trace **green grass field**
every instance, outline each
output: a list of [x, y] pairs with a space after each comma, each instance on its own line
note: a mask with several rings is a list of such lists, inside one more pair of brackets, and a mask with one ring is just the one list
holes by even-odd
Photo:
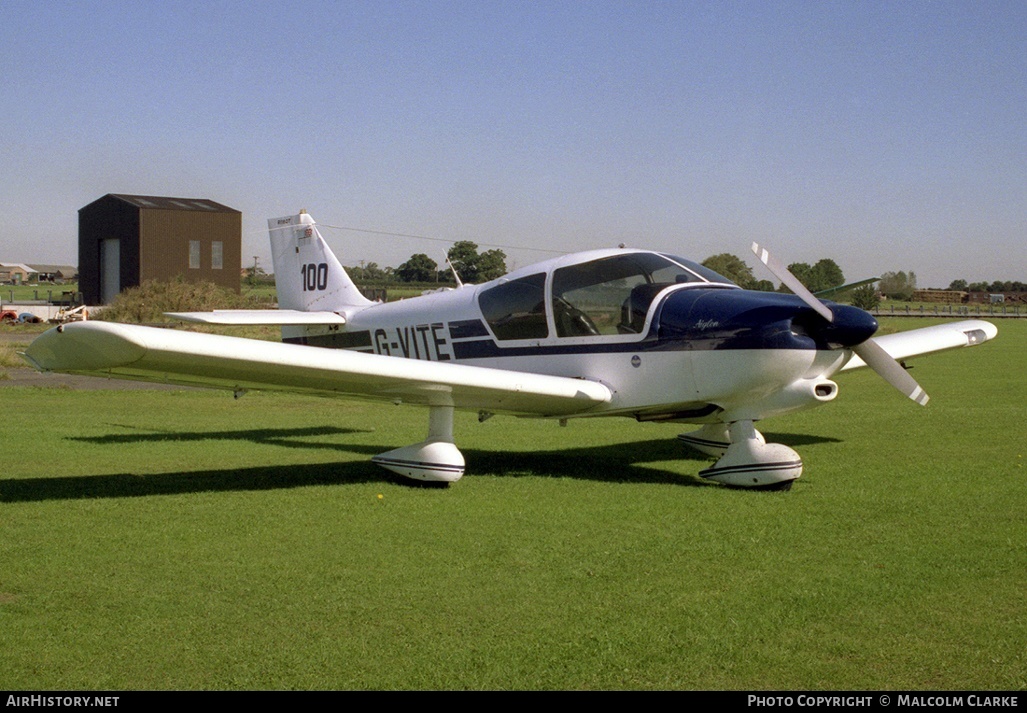
[[[548, 422], [457, 415], [457, 440], [468, 460], [468, 475], [447, 490], [404, 485], [368, 462], [370, 455], [423, 438], [427, 414], [419, 409], [253, 393], [237, 401], [222, 393], [1, 388], [4, 460], [0, 489], [0, 689], [1022, 689], [1027, 687], [1027, 410], [1027, 321], [1001, 321], [999, 339], [981, 347], [919, 359], [913, 373], [933, 398], [926, 410], [916, 407], [866, 371], [838, 376], [842, 393], [832, 405], [761, 424], [768, 438], [789, 444], [803, 455], [806, 472], [789, 493], [731, 490], [696, 478], [708, 461], [673, 441], [685, 427], [611, 420]], [[924, 320], [893, 320], [886, 328], [924, 326]]]

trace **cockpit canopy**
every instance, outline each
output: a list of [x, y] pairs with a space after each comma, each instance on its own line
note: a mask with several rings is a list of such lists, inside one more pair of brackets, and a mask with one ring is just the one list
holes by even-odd
[[[627, 252], [557, 268], [552, 271], [549, 305], [556, 337], [569, 337], [641, 334], [649, 308], [657, 294], [668, 287], [685, 283], [716, 283], [730, 286], [730, 281], [715, 272], [693, 262], [674, 256], [648, 252]], [[481, 292], [477, 298], [484, 317], [499, 340], [544, 339], [550, 335], [550, 323], [546, 308], [546, 271], [502, 282]]]

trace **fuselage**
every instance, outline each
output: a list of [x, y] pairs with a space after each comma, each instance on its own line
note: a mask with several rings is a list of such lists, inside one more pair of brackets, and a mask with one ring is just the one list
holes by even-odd
[[604, 250], [565, 256], [524, 268], [489, 283], [436, 291], [413, 299], [346, 309], [346, 325], [283, 327], [283, 341], [401, 358], [457, 363], [599, 381], [612, 390], [611, 402], [581, 415], [631, 415], [642, 420], [706, 421], [740, 417], [760, 418], [822, 403], [834, 397], [835, 388], [828, 378], [852, 356], [847, 347], [868, 339], [878, 327], [870, 315], [854, 308], [834, 305], [835, 321], [829, 324], [795, 296], [744, 290], [698, 264], [672, 256], [635, 250]]

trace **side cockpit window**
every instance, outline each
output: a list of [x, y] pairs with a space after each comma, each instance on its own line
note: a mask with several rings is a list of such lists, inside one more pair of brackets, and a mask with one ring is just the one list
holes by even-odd
[[715, 283], [721, 283], [731, 285], [735, 284], [732, 281], [717, 272], [698, 263], [679, 257], [672, 255], [664, 255], [667, 257], [685, 267], [707, 281]]
[[663, 256], [652, 253], [628, 253], [555, 270], [552, 293], [554, 318], [558, 337], [637, 334], [642, 332], [649, 308], [658, 293], [672, 285], [689, 282], [705, 282], [706, 278]]
[[548, 337], [548, 329], [545, 311], [545, 273], [538, 274], [501, 283], [482, 292], [478, 298], [479, 306], [485, 319], [499, 340], [540, 339]]

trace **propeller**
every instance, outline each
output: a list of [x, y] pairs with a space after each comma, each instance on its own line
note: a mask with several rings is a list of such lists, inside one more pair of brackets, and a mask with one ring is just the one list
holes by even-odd
[[[906, 396], [920, 405], [926, 405], [929, 397], [919, 384], [878, 344], [871, 337], [859, 344], [848, 347], [872, 369], [887, 382]], [[787, 287], [828, 322], [833, 323], [835, 318], [834, 314], [828, 306], [817, 298], [788, 270], [786, 266], [774, 257], [764, 248], [754, 242], [752, 249], [757, 258]]]

